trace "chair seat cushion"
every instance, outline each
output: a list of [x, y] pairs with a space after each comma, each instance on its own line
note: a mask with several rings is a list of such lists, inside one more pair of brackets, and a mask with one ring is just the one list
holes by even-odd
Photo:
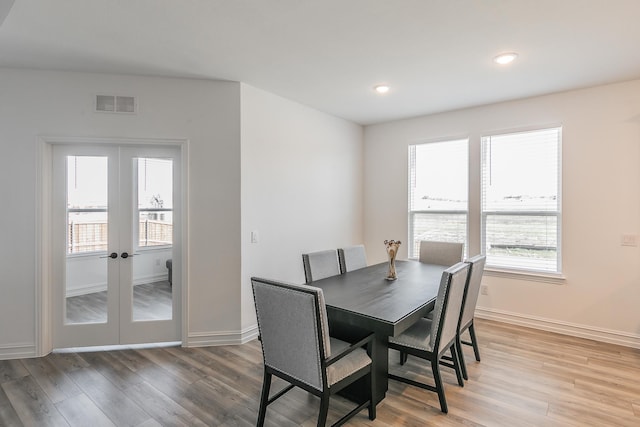
[[432, 351], [430, 341], [432, 320], [428, 319], [422, 318], [399, 336], [395, 337], [389, 337], [389, 342], [395, 344], [428, 352]]
[[[327, 379], [330, 386], [349, 376], [353, 373], [371, 364], [371, 360], [364, 349], [360, 348], [353, 351], [327, 368]], [[350, 346], [350, 344], [332, 337], [331, 336], [330, 341], [332, 355], [337, 355]]]

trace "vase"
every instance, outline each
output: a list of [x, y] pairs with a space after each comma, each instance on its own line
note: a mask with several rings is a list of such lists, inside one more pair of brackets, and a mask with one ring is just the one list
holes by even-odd
[[384, 242], [388, 256], [388, 271], [386, 279], [391, 281], [397, 279], [397, 275], [395, 265], [395, 261], [398, 249], [401, 242], [393, 240], [385, 240]]

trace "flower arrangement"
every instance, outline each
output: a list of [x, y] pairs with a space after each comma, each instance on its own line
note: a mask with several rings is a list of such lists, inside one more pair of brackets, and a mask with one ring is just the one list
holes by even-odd
[[389, 280], [396, 280], [397, 276], [395, 266], [395, 261], [397, 254], [401, 241], [397, 240], [385, 240], [384, 242], [388, 256], [389, 262], [389, 270], [386, 279]]

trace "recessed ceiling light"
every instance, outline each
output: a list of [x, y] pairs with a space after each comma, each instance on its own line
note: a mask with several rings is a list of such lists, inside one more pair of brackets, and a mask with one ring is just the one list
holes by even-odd
[[510, 52], [508, 53], [504, 53], [499, 55], [494, 58], [494, 62], [501, 65], [505, 65], [510, 63], [514, 61], [518, 56], [518, 54], [514, 52]]
[[384, 94], [388, 92], [390, 89], [390, 87], [386, 85], [378, 85], [374, 87], [374, 89], [375, 91], [380, 94]]

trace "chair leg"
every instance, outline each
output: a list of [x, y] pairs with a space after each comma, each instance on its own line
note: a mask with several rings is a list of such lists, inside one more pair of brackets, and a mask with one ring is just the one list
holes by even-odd
[[330, 395], [328, 391], [322, 394], [318, 419], [317, 426], [319, 427], [323, 427], [325, 426], [328, 414], [329, 402]]
[[408, 359], [408, 353], [402, 352], [400, 352], [400, 364], [403, 365], [405, 364]]
[[481, 361], [478, 345], [478, 343], [475, 332], [473, 320], [472, 321], [468, 329], [471, 338], [471, 342], [473, 347], [476, 361]]
[[265, 371], [264, 375], [262, 392], [261, 397], [259, 412], [257, 423], [257, 427], [260, 427], [264, 425], [266, 411], [268, 403], [270, 387], [271, 384], [272, 374], [268, 373]]
[[450, 350], [453, 367], [456, 374], [457, 379], [458, 383], [461, 387], [464, 387], [464, 383], [463, 378], [457, 346], [456, 341], [451, 345]]
[[456, 347], [457, 349], [460, 366], [464, 380], [468, 380], [468, 375], [466, 367], [466, 364], [463, 353], [462, 346], [459, 334], [456, 337]]
[[439, 367], [439, 363], [438, 359], [434, 357], [431, 361], [432, 370], [434, 378], [435, 386], [438, 396], [442, 413], [448, 413], [448, 409], [444, 392], [444, 389], [440, 373]]

